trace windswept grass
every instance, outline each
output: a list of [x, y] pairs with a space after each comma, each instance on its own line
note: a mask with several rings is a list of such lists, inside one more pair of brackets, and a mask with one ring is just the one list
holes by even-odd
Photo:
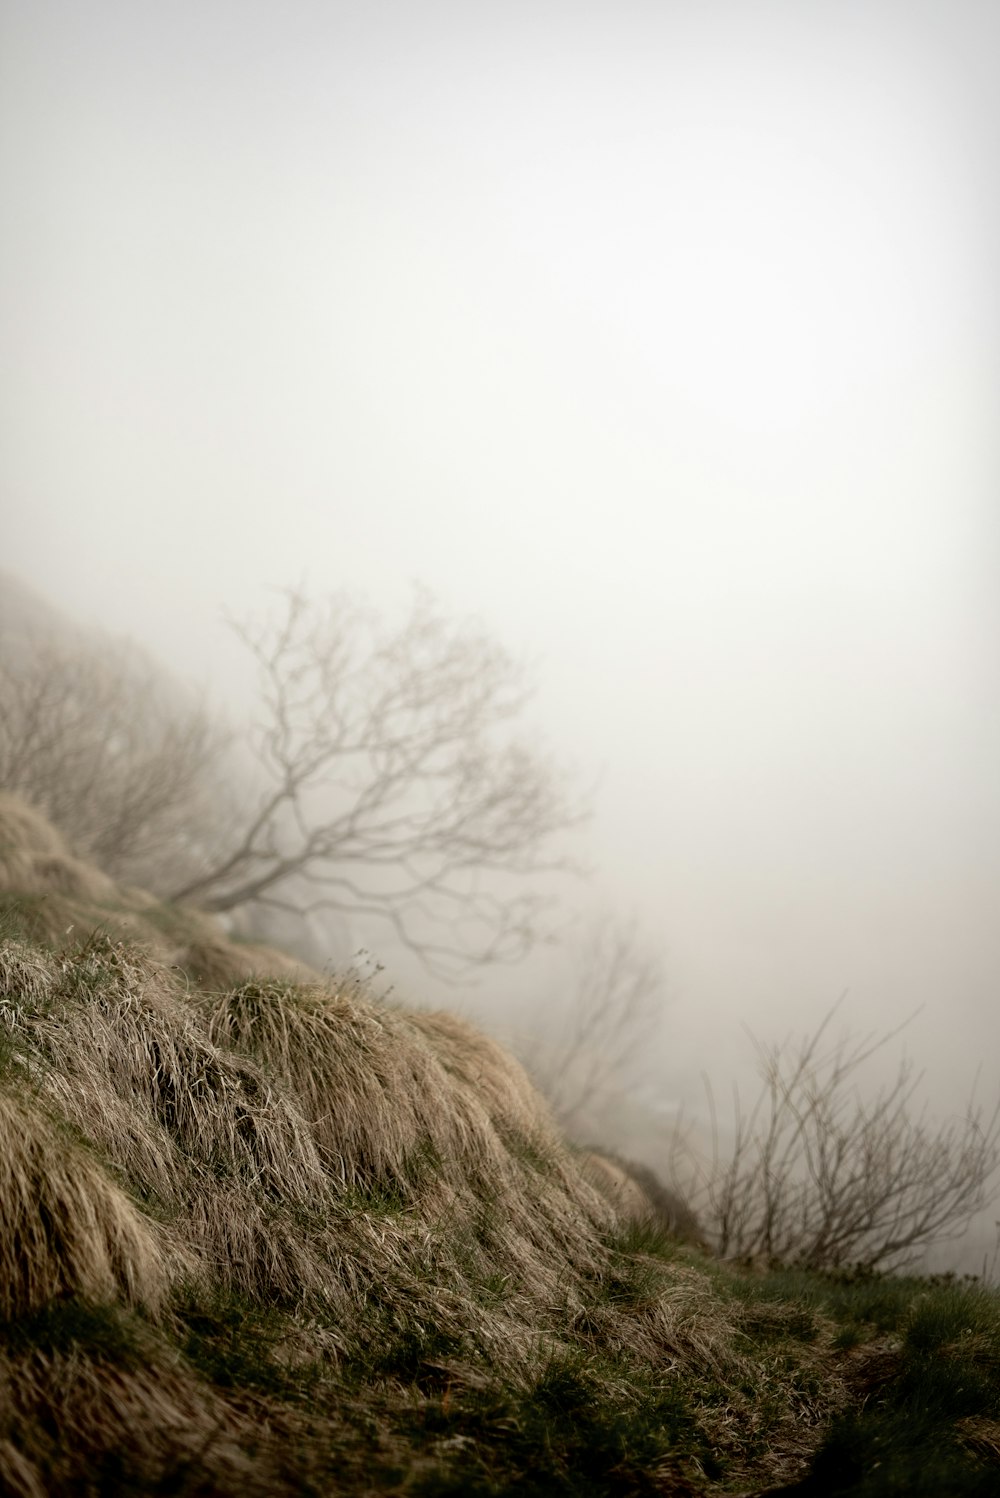
[[0, 1329], [0, 1489], [18, 1498], [70, 1493], [123, 1494], [238, 1492], [253, 1495], [282, 1491], [248, 1413], [222, 1398], [151, 1326], [111, 1305], [70, 1300], [54, 1302], [33, 1316]]
[[38, 1107], [5, 1091], [0, 1092], [0, 1317], [7, 1319], [35, 1311], [60, 1297], [120, 1298], [127, 1304], [159, 1304], [165, 1289], [164, 1260], [152, 1226], [94, 1160], [62, 1134]]
[[0, 940], [0, 1488], [26, 1498], [55, 1492], [237, 1494], [746, 1494], [805, 1477], [816, 1493], [985, 1492], [1000, 1468], [1000, 1314], [984, 1290], [889, 1279], [746, 1273], [712, 1261], [677, 1201], [627, 1163], [569, 1150], [523, 1070], [503, 1049], [451, 1015], [409, 1013], [373, 1000], [358, 979], [295, 982], [260, 948], [258, 972], [207, 918], [116, 887], [75, 862], [43, 822], [0, 797], [0, 862], [10, 897]]
[[[527, 1318], [548, 1324], [552, 1307], [563, 1305], [573, 1275], [596, 1268], [601, 1259], [600, 1233], [612, 1225], [615, 1215], [582, 1178], [518, 1063], [476, 1031], [451, 1017], [415, 1015], [372, 1005], [354, 983], [341, 990], [252, 983], [218, 996], [208, 1012], [208, 1030], [215, 1042], [253, 1054], [296, 1098], [313, 1128], [323, 1164], [351, 1210], [343, 1230], [353, 1242], [351, 1276], [374, 1297], [388, 1281], [404, 1299], [417, 1295], [428, 1262], [438, 1266], [435, 1272], [475, 1299], [476, 1284], [492, 1276], [507, 1276], [521, 1298]], [[418, 1288], [404, 1294], [400, 1273], [417, 1275]], [[372, 1222], [380, 1248], [371, 1253]]]

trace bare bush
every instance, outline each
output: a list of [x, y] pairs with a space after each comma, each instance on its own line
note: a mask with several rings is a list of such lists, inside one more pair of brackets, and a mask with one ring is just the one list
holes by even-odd
[[564, 1128], [579, 1139], [593, 1132], [595, 1118], [617, 1098], [632, 1090], [650, 1065], [649, 1050], [661, 1025], [664, 997], [664, 977], [660, 958], [644, 946], [635, 923], [605, 912], [592, 920], [575, 956], [566, 1014], [548, 1048], [536, 1049], [531, 1060], [532, 1072]]
[[892, 1081], [865, 1098], [857, 1084], [859, 1069], [899, 1032], [823, 1047], [836, 1005], [811, 1036], [795, 1044], [756, 1045], [763, 1087], [748, 1113], [734, 1091], [733, 1143], [725, 1158], [720, 1158], [718, 1120], [709, 1088], [714, 1146], [711, 1165], [694, 1169], [700, 1180], [698, 1214], [723, 1257], [824, 1269], [846, 1266], [899, 1269], [914, 1261], [927, 1246], [959, 1237], [974, 1215], [996, 1198], [1000, 1150], [1000, 1102], [989, 1112], [971, 1098], [962, 1116], [937, 1123], [929, 1119], [925, 1107], [915, 1107], [920, 1078], [904, 1057]]
[[236, 628], [258, 664], [262, 709], [248, 741], [262, 776], [263, 792], [227, 856], [170, 892], [219, 913], [252, 903], [302, 914], [330, 909], [383, 919], [428, 968], [447, 976], [484, 961], [517, 960], [533, 942], [544, 901], [521, 877], [568, 867], [566, 858], [553, 851], [553, 839], [583, 819], [585, 809], [566, 794], [564, 775], [508, 732], [529, 696], [522, 669], [480, 630], [449, 622], [422, 592], [400, 628], [386, 628], [342, 597], [319, 607], [290, 590], [280, 617]]
[[71, 637], [35, 629], [5, 637], [0, 662], [0, 787], [27, 799], [54, 822], [76, 850], [119, 880], [141, 883], [161, 892], [180, 877], [191, 877], [225, 838], [226, 806], [219, 769], [228, 739], [206, 712], [136, 647], [115, 640]]

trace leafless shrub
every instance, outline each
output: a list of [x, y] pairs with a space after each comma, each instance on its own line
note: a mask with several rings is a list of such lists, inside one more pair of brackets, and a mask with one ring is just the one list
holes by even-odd
[[183, 876], [190, 877], [225, 840], [226, 800], [218, 770], [227, 739], [205, 710], [134, 646], [113, 640], [64, 637], [39, 632], [6, 637], [0, 657], [0, 788], [26, 798], [55, 824], [76, 853], [94, 861], [105, 873], [125, 882], [139, 882], [160, 892]]
[[548, 1044], [535, 1045], [530, 1068], [565, 1130], [579, 1140], [592, 1134], [595, 1116], [608, 1108], [610, 1100], [629, 1091], [640, 1078], [663, 1017], [664, 977], [660, 959], [643, 945], [635, 923], [604, 913], [592, 920], [576, 954], [565, 1013]]
[[926, 1246], [959, 1236], [973, 1216], [996, 1198], [1000, 1150], [1000, 1103], [989, 1112], [971, 1098], [962, 1116], [934, 1123], [915, 1097], [921, 1079], [904, 1057], [893, 1080], [866, 1098], [857, 1083], [860, 1068], [899, 1032], [824, 1045], [836, 1005], [811, 1036], [798, 1043], [767, 1046], [755, 1041], [763, 1087], [748, 1113], [734, 1091], [733, 1143], [725, 1158], [720, 1158], [718, 1122], [710, 1088], [714, 1158], [707, 1168], [695, 1167], [701, 1183], [699, 1213], [723, 1257], [822, 1269], [849, 1265], [897, 1269], [911, 1263]]

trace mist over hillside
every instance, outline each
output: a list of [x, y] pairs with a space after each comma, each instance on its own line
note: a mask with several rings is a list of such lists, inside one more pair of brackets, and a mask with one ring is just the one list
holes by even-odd
[[[865, 1096], [892, 1085], [902, 1051], [913, 1060], [932, 1119], [961, 1119], [975, 1078], [984, 1107], [995, 1099], [1000, 971], [1000, 596], [995, 413], [1000, 399], [1000, 103], [992, 63], [1000, 48], [1000, 11], [980, 0], [938, 6], [881, 0], [505, 5], [396, 0], [252, 7], [12, 0], [0, 18], [0, 172], [10, 224], [0, 249], [0, 456], [6, 607], [71, 641], [122, 641], [167, 721], [231, 732], [233, 757], [168, 857], [154, 817], [127, 848], [113, 846], [125, 797], [95, 790], [60, 811], [106, 872], [164, 895], [192, 887], [260, 790], [258, 667], [231, 625], [276, 618], [287, 585], [321, 605], [346, 590], [390, 630], [407, 617], [418, 578], [444, 616], [526, 666], [520, 745], [588, 798], [593, 816], [565, 848], [592, 870], [502, 886], [546, 903], [553, 942], [448, 984], [363, 903], [301, 917], [313, 891], [300, 886], [286, 905], [216, 912], [232, 934], [290, 945], [316, 970], [339, 969], [366, 948], [406, 1004], [457, 1008], [512, 1044], [561, 1103], [574, 1128], [662, 1170], [679, 1115], [711, 1153], [707, 1073], [723, 1133], [732, 1089], [756, 1097], [754, 1044], [810, 1035], [839, 1001], [830, 1040], [906, 1029], [868, 1065]], [[649, 979], [618, 1065], [608, 1027], [587, 1022], [607, 917]], [[993, 1220], [942, 1261], [978, 1270], [993, 1250]], [[507, 950], [532, 922], [507, 922]], [[232, 898], [236, 877], [200, 896]]]
[[[900, 1155], [893, 1187], [904, 1201], [908, 1123], [888, 1121], [919, 1114], [918, 1129], [968, 1130], [963, 1113], [983, 1123], [983, 1201], [965, 1188], [970, 1165], [940, 1179], [940, 1232], [925, 1226], [909, 1253], [909, 1228], [892, 1227], [911, 1262], [990, 1275], [996, 1273], [996, 1235], [989, 1186], [991, 1136], [989, 1087], [941, 1110], [912, 1065], [897, 1033], [882, 1041], [874, 1027], [852, 1036], [837, 1005], [818, 1026], [798, 1028], [797, 1039], [745, 1034], [746, 1051], [757, 1066], [733, 1077], [719, 1071], [716, 1049], [691, 1058], [703, 1090], [672, 1091], [659, 1052], [672, 1045], [669, 986], [656, 950], [633, 925], [594, 908], [574, 918], [561, 917], [550, 939], [513, 965], [474, 964], [463, 969], [464, 982], [442, 981], [420, 957], [421, 949], [390, 941], [354, 958], [381, 975], [382, 987], [419, 1011], [442, 997], [451, 1009], [478, 1017], [520, 1055], [570, 1139], [626, 1155], [696, 1201], [704, 1197], [725, 1217], [717, 1183], [748, 1122], [763, 1141], [769, 1106], [761, 1066], [774, 1083], [779, 1065], [795, 1077], [795, 1047], [810, 1058], [802, 1084], [816, 1089], [810, 1110], [828, 1086], [859, 1088], [851, 1109], [871, 1109], [872, 1127]], [[20, 584], [5, 591], [5, 719], [0, 764], [9, 786], [55, 817], [84, 857], [102, 848], [116, 866], [163, 896], [193, 869], [233, 862], [226, 849], [242, 839], [231, 770], [243, 764], [239, 732], [217, 739], [204, 718], [205, 708], [147, 658], [124, 652], [121, 642], [80, 632]], [[206, 982], [229, 935], [240, 937], [246, 974], [269, 940], [310, 966], [286, 959], [287, 972], [342, 971], [351, 960], [341, 944], [352, 923], [350, 904], [307, 915], [313, 887], [295, 877], [276, 906], [255, 896], [223, 905], [224, 923], [215, 930], [191, 898], [192, 945], [182, 964]], [[730, 1251], [748, 1253], [756, 1231], [747, 1221]], [[243, 776], [244, 819], [253, 821], [253, 777]], [[40, 715], [45, 722], [42, 758], [30, 750]], [[197, 735], [176, 732], [186, 713], [196, 713]], [[385, 968], [394, 962], [409, 982], [394, 989]], [[540, 976], [547, 977], [544, 1006], [531, 1015]], [[882, 1164], [865, 1166], [875, 1182], [890, 1170], [888, 1153]], [[846, 1156], [862, 1147], [863, 1135], [844, 1134]], [[178, 778], [174, 763], [194, 746], [190, 768]], [[812, 1144], [793, 1146], [804, 1172]], [[115, 833], [122, 798], [135, 806]], [[928, 1196], [934, 1168], [928, 1162], [919, 1188]], [[108, 891], [106, 875], [94, 875], [96, 897]], [[865, 1229], [853, 1252], [879, 1240]], [[143, 894], [134, 908], [133, 924], [150, 901]], [[754, 1168], [748, 1156], [739, 1167], [751, 1181]], [[830, 1082], [843, 1062], [844, 1081]], [[217, 799], [234, 821], [219, 817]]]

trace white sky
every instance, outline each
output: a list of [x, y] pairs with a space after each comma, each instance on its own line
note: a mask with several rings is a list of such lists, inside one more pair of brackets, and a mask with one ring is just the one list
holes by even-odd
[[910, 1044], [949, 1081], [996, 1057], [1000, 931], [997, 444], [1000, 130], [1000, 10], [991, 0], [593, 3], [301, 3], [7, 0], [0, 38], [3, 563], [71, 612], [136, 635], [178, 669], [225, 690], [234, 657], [220, 614], [261, 607], [266, 588], [305, 578], [316, 592], [349, 584], [394, 607], [414, 577], [541, 663], [536, 723], [557, 753], [603, 775], [590, 847], [608, 894], [664, 942], [678, 1028], [724, 1055], [744, 1048], [736, 1017], [763, 1031], [810, 1023], [844, 987], [853, 1024], [893, 1023], [925, 1003]]

